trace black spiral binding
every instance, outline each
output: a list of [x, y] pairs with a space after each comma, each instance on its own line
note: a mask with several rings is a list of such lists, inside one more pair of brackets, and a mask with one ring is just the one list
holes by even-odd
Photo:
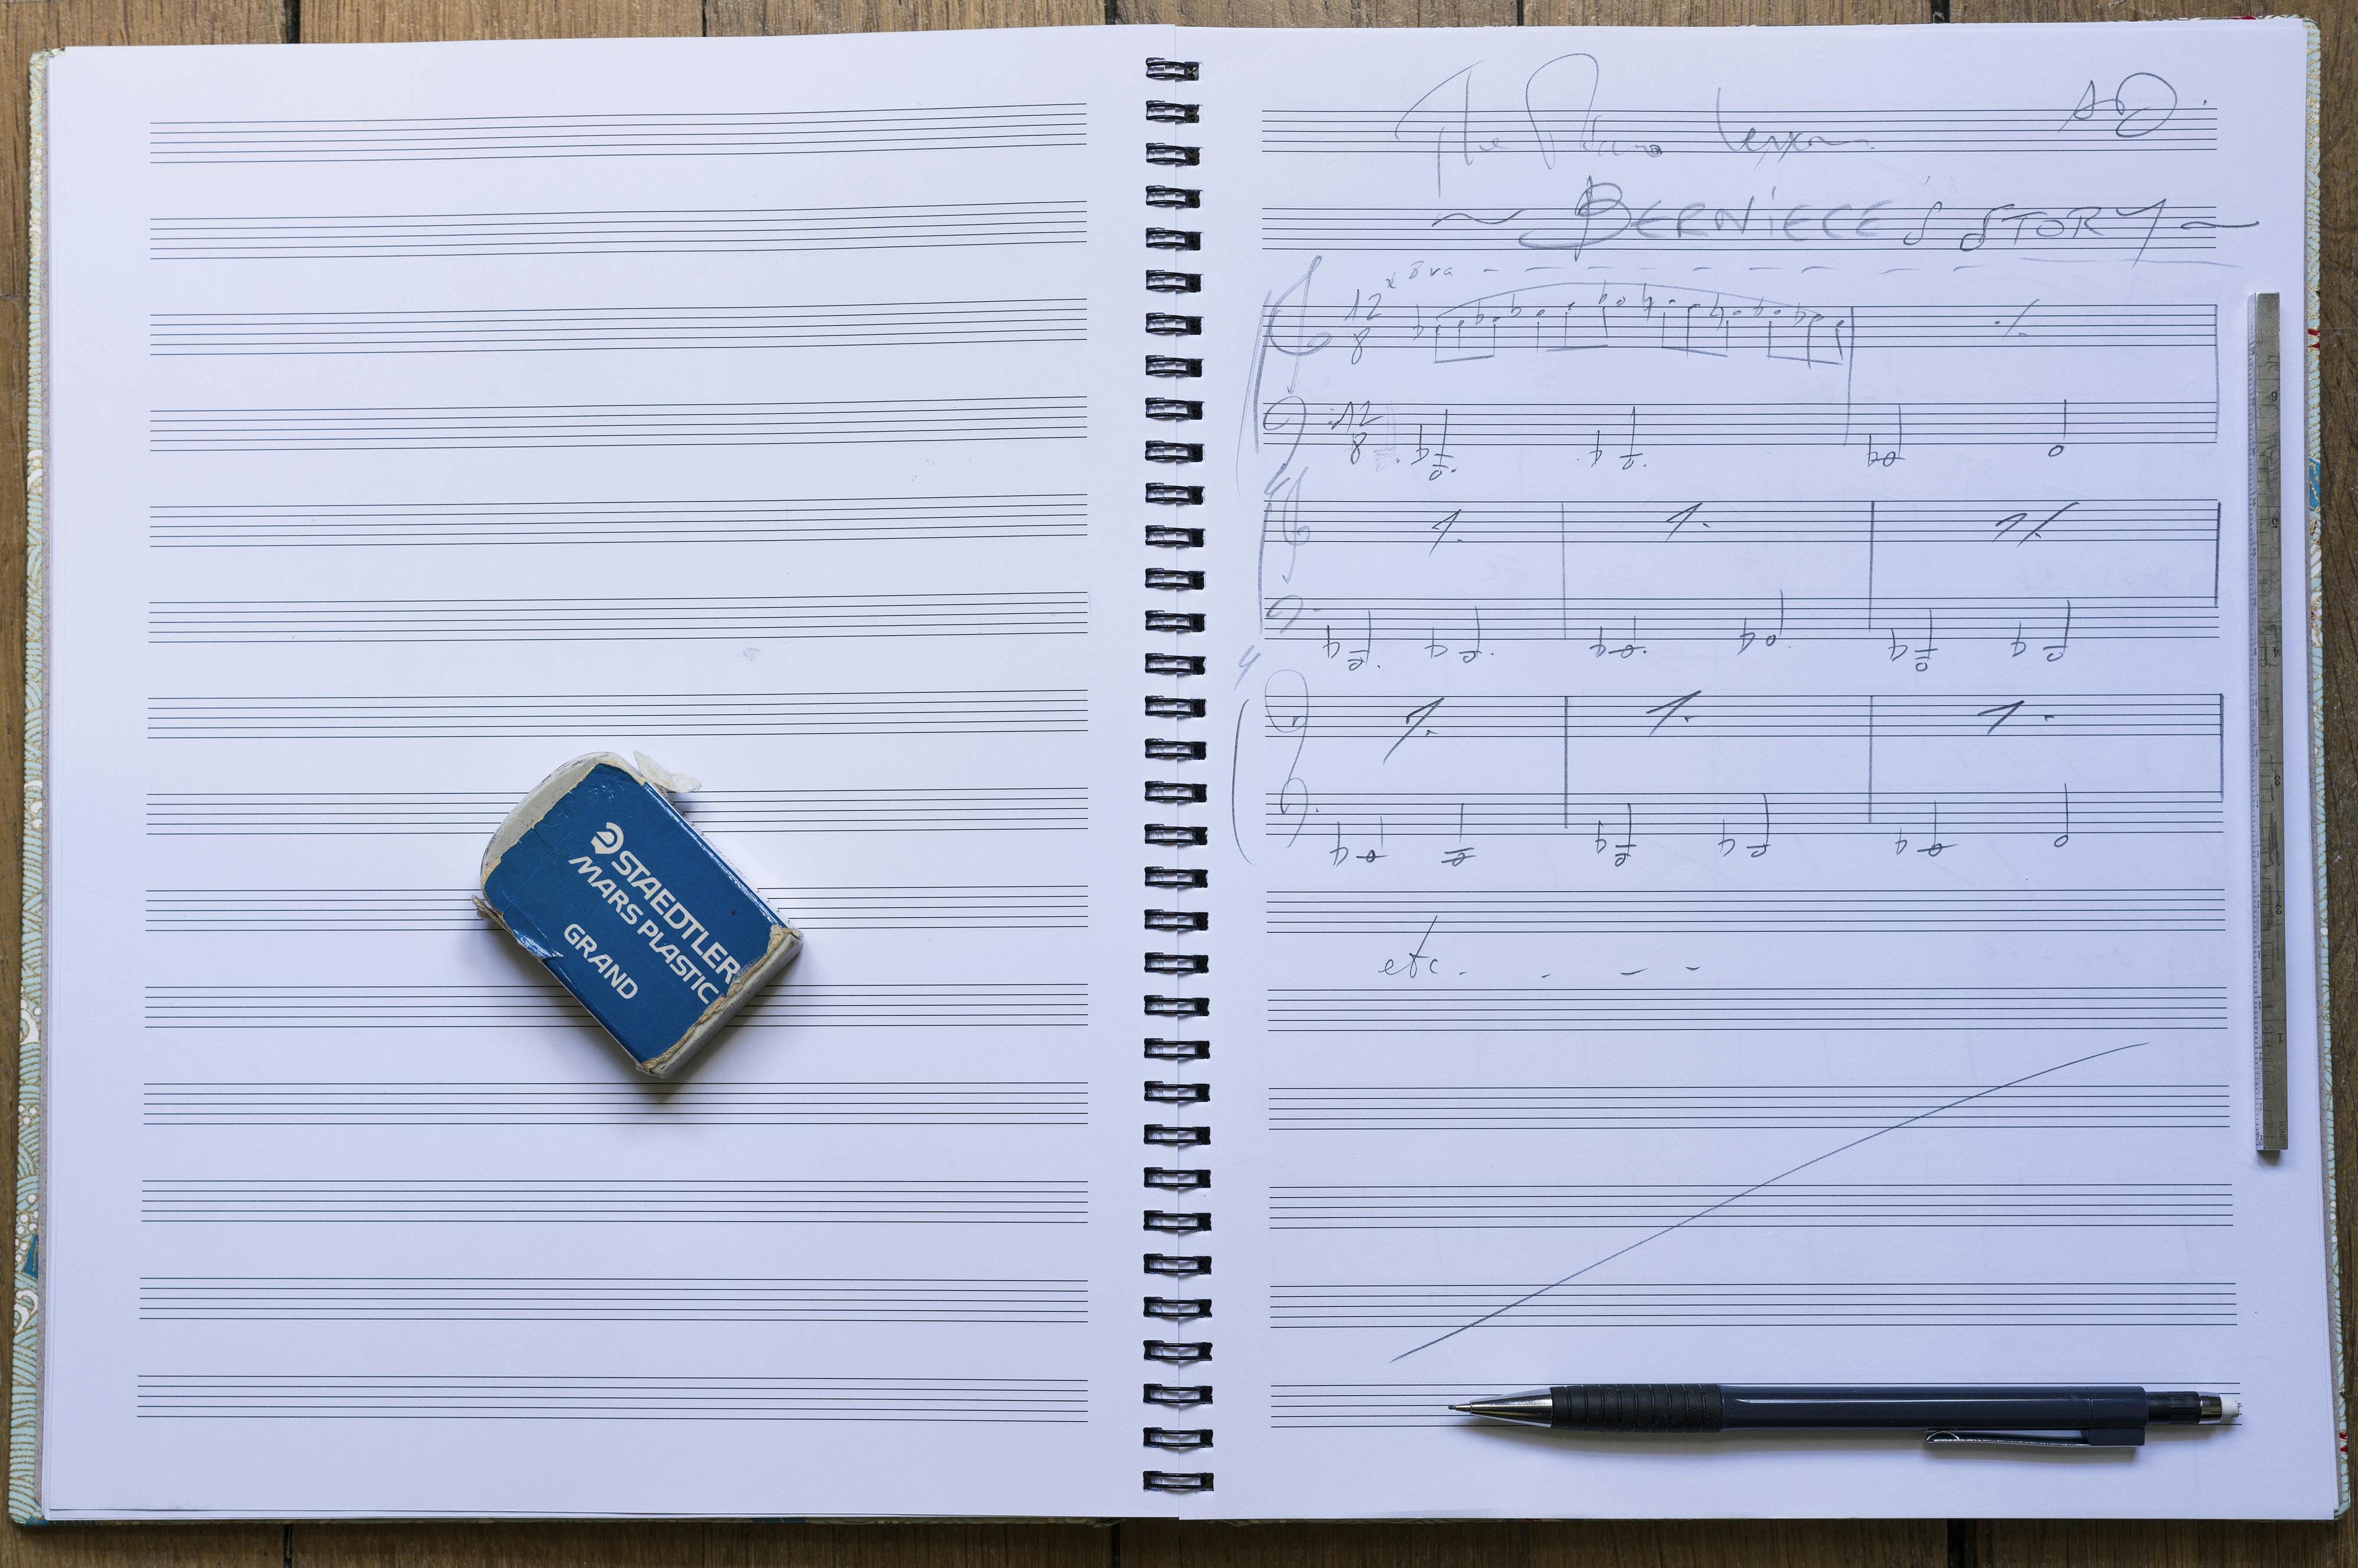
[[[1143, 1011], [1159, 1031], [1144, 1039], [1145, 1056], [1173, 1076], [1145, 1080], [1143, 1098], [1161, 1119], [1144, 1126], [1144, 1142], [1168, 1160], [1210, 1145], [1210, 1130], [1190, 1116], [1211, 1100], [1210, 1086], [1186, 1078], [1187, 1065], [1208, 1060], [1208, 1041], [1176, 1037], [1187, 1022], [1209, 1017], [1208, 997], [1173, 994], [1210, 971], [1209, 957], [1200, 953], [1149, 950], [1142, 967], [1167, 988], [1143, 996]], [[1143, 320], [1151, 349], [1144, 358], [1146, 418], [1172, 427], [1169, 438], [1147, 439], [1143, 457], [1167, 474], [1205, 460], [1205, 446], [1195, 438], [1205, 415], [1203, 402], [1179, 395], [1204, 373], [1202, 358], [1170, 351], [1202, 334], [1202, 317], [1156, 308]], [[1156, 1206], [1143, 1210], [1143, 1229], [1163, 1246], [1210, 1231], [1212, 1173], [1198, 1166], [1148, 1164], [1142, 1179]], [[1144, 1340], [1145, 1360], [1170, 1369], [1210, 1361], [1214, 1345], [1199, 1336], [1215, 1306], [1210, 1296], [1149, 1293], [1142, 1298], [1144, 1317], [1172, 1337]], [[1202, 612], [1163, 606], [1163, 596], [1198, 593], [1206, 587], [1202, 570], [1157, 563], [1145, 569], [1146, 631], [1183, 639], [1206, 630]], [[1143, 1267], [1160, 1292], [1210, 1274], [1213, 1260], [1203, 1253], [1149, 1250]], [[1208, 888], [1208, 872], [1196, 866], [1149, 865], [1143, 880], [1168, 905]], [[1147, 907], [1144, 928], [1174, 946], [1208, 930], [1208, 914], [1199, 909]], [[1211, 1405], [1212, 1385], [1149, 1381], [1142, 1399], [1161, 1415]], [[1206, 717], [1206, 701], [1179, 687], [1145, 697], [1145, 716], [1183, 727]], [[1150, 777], [1143, 787], [1146, 805], [1158, 809], [1203, 806], [1208, 791], [1201, 781]], [[1213, 1446], [1213, 1429], [1149, 1423], [1142, 1430], [1146, 1448], [1188, 1454]], [[1143, 842], [1160, 851], [1203, 849], [1209, 833], [1199, 824], [1149, 819]], [[1174, 648], [1145, 654], [1145, 674], [1180, 684], [1205, 674], [1205, 656]], [[1185, 508], [1203, 504], [1204, 488], [1175, 477], [1147, 480], [1142, 495], [1150, 507]], [[1201, 549], [1204, 530], [1173, 521], [1147, 524], [1144, 543], [1154, 552]], [[1172, 256], [1201, 252], [1201, 232], [1150, 223], [1143, 235], [1148, 252]], [[1143, 1487], [1166, 1494], [1213, 1490], [1211, 1471], [1144, 1469]], [[1206, 741], [1172, 736], [1147, 740], [1144, 755], [1149, 762], [1184, 764], [1206, 760]], [[1154, 265], [1145, 271], [1146, 288], [1154, 295], [1184, 296], [1201, 292], [1201, 275]], [[1201, 209], [1201, 189], [1150, 183], [1144, 191], [1148, 209], [1172, 212]], [[1155, 125], [1197, 124], [1202, 106], [1154, 98], [1146, 103], [1145, 118]], [[1200, 166], [1201, 148], [1149, 141], [1145, 161], [1165, 169]], [[1157, 83], [1198, 81], [1197, 62], [1149, 59], [1145, 75]]]

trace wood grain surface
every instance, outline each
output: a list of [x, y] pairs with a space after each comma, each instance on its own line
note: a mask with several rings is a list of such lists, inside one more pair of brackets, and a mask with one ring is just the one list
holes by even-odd
[[[1956, 1520], [1944, 1522], [1347, 1524], [1343, 1525], [567, 1523], [0, 1527], [1, 1568], [2358, 1568], [2358, 1525], [2135, 1524]], [[73, 44], [299, 43], [474, 38], [769, 34], [1135, 22], [1225, 26], [1779, 25], [1935, 22], [1944, 0], [0, 0], [0, 200], [6, 228], [0, 269], [0, 384], [7, 472], [24, 472], [26, 62], [34, 50]], [[2358, 622], [2358, 553], [2334, 529], [2358, 488], [2351, 308], [2358, 303], [2358, 168], [2348, 129], [2357, 0], [2285, 7], [2256, 0], [1945, 0], [1952, 24], [2286, 13], [2316, 16], [2324, 44], [2323, 168], [2327, 755], [2331, 897], [2335, 910], [2358, 909], [2353, 715], [2346, 699]], [[0, 495], [0, 757], [20, 752], [24, 495], [12, 480]], [[17, 874], [14, 856], [0, 856], [0, 1018], [16, 1015]], [[2331, 954], [2335, 1038], [2358, 1041], [2358, 946], [2337, 940]], [[2344, 1269], [2358, 1256], [2358, 1192], [2346, 1157], [2339, 1174]], [[2358, 1128], [2358, 1072], [2345, 1060], [2336, 1076], [2340, 1125]], [[14, 784], [0, 789], [0, 844], [16, 841], [23, 806]], [[0, 1125], [14, 1124], [14, 1083], [0, 1095]]]

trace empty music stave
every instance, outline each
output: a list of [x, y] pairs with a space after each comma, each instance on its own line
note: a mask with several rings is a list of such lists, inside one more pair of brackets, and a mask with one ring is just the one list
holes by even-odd
[[1749, 200], [1732, 206], [1634, 196], [1610, 182], [1590, 180], [1574, 205], [1561, 207], [1269, 207], [1262, 211], [1262, 248], [1274, 252], [1552, 253], [1577, 258], [1595, 250], [1633, 254], [1724, 256], [2009, 254], [2091, 262], [2197, 261], [2216, 249], [2219, 230], [2256, 228], [2256, 222], [2227, 219], [2213, 206], [2158, 200], [2140, 204], [2017, 204], [1778, 203]]
[[[554, 984], [366, 985], [150, 985], [144, 989], [145, 1027], [163, 1031], [308, 1031], [579, 1028], [589, 1017], [573, 997]], [[1087, 987], [1073, 982], [952, 981], [914, 984], [803, 984], [765, 990], [738, 1013], [735, 1028], [989, 1029], [1078, 1029], [1087, 1022]]]
[[993, 1325], [1079, 1325], [1087, 1322], [1087, 1281], [1078, 1280], [498, 1276], [143, 1276], [138, 1282], [141, 1321], [347, 1322], [666, 1322]]
[[2053, 108], [1735, 108], [1720, 103], [1696, 108], [1552, 108], [1524, 103], [1510, 109], [1418, 104], [1410, 108], [1279, 107], [1260, 111], [1261, 151], [1275, 154], [1378, 154], [1431, 158], [1512, 154], [1553, 157], [1578, 149], [1642, 150], [1650, 156], [1697, 154], [1748, 156], [2061, 152], [2182, 152], [2216, 150], [2220, 117], [2214, 105], [2180, 103], [2164, 86], [2152, 103], [2097, 114], [2074, 111], [2059, 117]]
[[1076, 147], [1086, 146], [1087, 109], [1080, 103], [954, 105], [786, 111], [381, 118], [339, 117], [150, 122], [148, 159], [156, 166], [449, 161], [601, 157], [797, 156]]
[[2165, 544], [2195, 547], [2208, 559], [2219, 537], [2220, 503], [2214, 500], [2050, 498], [2042, 499], [1773, 500], [1617, 502], [1475, 501], [1466, 502], [1272, 500], [1264, 507], [1263, 543], [1268, 548], [1413, 545], [1429, 554], [1444, 543], [1557, 550], [1567, 546], [1627, 545], [1846, 546], [1890, 549], [1926, 545], [1996, 544], [2015, 548], [2035, 538], [2043, 549], [2055, 545]]
[[1917, 1130], [2223, 1130], [2230, 1125], [2231, 1100], [2227, 1085], [2136, 1082], [2091, 1085], [2023, 1084], [1979, 1092], [1974, 1085], [1915, 1084], [1629, 1085], [1493, 1085], [1471, 1086], [1343, 1085], [1271, 1087], [1268, 1126], [1276, 1132], [1720, 1131], [1877, 1130], [1905, 1122]]
[[231, 645], [324, 643], [802, 640], [1081, 635], [1088, 629], [1087, 591], [1040, 591], [664, 598], [483, 598], [432, 600], [311, 600], [150, 601], [147, 638], [155, 645]]
[[[700, 791], [677, 802], [687, 817], [702, 830], [730, 833], [1077, 832], [1087, 825], [1087, 791], [1080, 786], [976, 786], [954, 788]], [[465, 792], [157, 793], [146, 797], [146, 830], [151, 837], [307, 836], [488, 836], [520, 798], [517, 791]]]
[[1496, 1395], [1496, 1382], [1462, 1383], [1271, 1383], [1268, 1421], [1272, 1431], [1372, 1429], [1396, 1427], [1462, 1427], [1468, 1420], [1449, 1407]]
[[1582, 402], [1334, 402], [1283, 398], [1263, 405], [1258, 423], [1261, 435], [1273, 445], [1364, 451], [1412, 452], [1416, 462], [1431, 461], [1465, 448], [1556, 448], [1592, 462], [1633, 462], [1653, 449], [1703, 447], [1867, 448], [1874, 452], [1903, 453], [1911, 446], [1941, 448], [2031, 446], [2058, 453], [2076, 445], [2209, 444], [2217, 440], [2218, 403], [2204, 400], [2093, 401], [2052, 397], [1985, 401]]
[[2223, 1033], [2229, 1025], [2226, 991], [2218, 986], [1837, 987], [1466, 987], [1410, 991], [1272, 987], [1265, 998], [1270, 1031], [1287, 1033], [1533, 1033], [1566, 1036], [1603, 1034], [1846, 1033], [2037, 1034], [2076, 1033]]
[[1265, 931], [1271, 935], [1629, 935], [1660, 933], [1790, 933], [1793, 934], [2219, 932], [2225, 930], [2225, 893], [2219, 888], [2007, 888], [1872, 889], [1725, 887], [1704, 890], [1394, 890], [1271, 889], [1267, 896]]
[[2035, 835], [2049, 838], [2115, 835], [2212, 835], [2223, 831], [2224, 798], [2217, 789], [2130, 791], [1773, 791], [1747, 794], [1332, 792], [1298, 786], [1265, 795], [1263, 827], [1267, 837], [1293, 842], [1315, 834], [1440, 838], [1462, 842], [1484, 837], [1583, 837], [1625, 844], [1654, 838], [1705, 838], [1747, 849], [1786, 837], [1950, 838], [1953, 836]]
[[[484, 922], [470, 891], [462, 888], [189, 888], [150, 889], [146, 897], [145, 929], [158, 934], [231, 933], [313, 934], [421, 932], [478, 928]], [[760, 888], [763, 899], [802, 931], [1086, 929], [1089, 890], [1083, 884], [972, 884]]]
[[150, 259], [164, 261], [306, 260], [814, 252], [1080, 244], [1087, 240], [1087, 203], [1078, 200], [968, 203], [795, 208], [167, 217], [150, 222]]
[[1078, 538], [1087, 536], [1087, 496], [1078, 493], [615, 502], [609, 501], [157, 504], [150, 513], [149, 544], [168, 548], [373, 546], [752, 544]]
[[1278, 1285], [1271, 1290], [1271, 1325], [1282, 1329], [1455, 1328], [1479, 1319], [1486, 1329], [1561, 1327], [1639, 1329], [2025, 1327], [2054, 1328], [2227, 1327], [2236, 1321], [2236, 1291], [2233, 1281], [1682, 1281], [1639, 1284], [1457, 1284]]
[[150, 1127], [536, 1127], [694, 1125], [722, 1127], [1082, 1127], [1087, 1120], [1087, 1085], [1081, 1081], [696, 1081], [654, 1087], [635, 1084], [531, 1080], [387, 1082], [181, 1080], [144, 1085], [141, 1120]]
[[138, 1374], [136, 1408], [140, 1419], [228, 1420], [633, 1421], [813, 1422], [953, 1424], [1080, 1423], [1087, 1420], [1087, 1385], [1083, 1379], [635, 1375], [550, 1376], [459, 1373], [299, 1375], [221, 1371], [197, 1374]]
[[1081, 438], [1087, 432], [1087, 398], [1076, 395], [984, 398], [884, 399], [863, 402], [611, 404], [453, 406], [157, 409], [149, 416], [150, 450], [157, 453], [667, 448], [671, 447], [887, 444]]
[[141, 1182], [141, 1219], [149, 1224], [574, 1224], [610, 1225], [704, 1223], [846, 1225], [971, 1224], [1086, 1224], [1088, 1184], [1077, 1180], [739, 1179], [383, 1179], [375, 1180], [158, 1178]]
[[1418, 739], [1704, 738], [1902, 740], [2038, 736], [2216, 740], [2223, 732], [2223, 699], [2213, 694], [2091, 694], [1892, 696], [1838, 694], [1737, 694], [1697, 692], [1610, 696], [1467, 692], [1446, 695], [1308, 691], [1289, 694], [1280, 688], [1264, 699], [1266, 734], [1278, 739], [1369, 739], [1391, 744], [1408, 733]]
[[1263, 633], [1271, 640], [1367, 649], [1379, 643], [1421, 645], [1433, 657], [1498, 643], [1581, 642], [1605, 653], [1657, 643], [1725, 643], [1747, 648], [1757, 643], [1856, 642], [1906, 645], [1950, 641], [2006, 643], [2017, 657], [2036, 648], [2045, 654], [2082, 642], [2207, 640], [2219, 634], [2220, 613], [2215, 595], [2028, 597], [1808, 596], [1775, 591], [1737, 599], [1671, 598], [1467, 597], [1380, 598], [1286, 594], [1263, 604]]
[[1086, 341], [1086, 301], [1080, 298], [731, 307], [709, 306], [320, 312], [161, 313], [150, 317], [150, 354], [158, 357], [728, 350], [957, 346]]
[[1672, 1223], [1685, 1229], [2178, 1228], [2229, 1227], [2233, 1224], [2233, 1188], [2226, 1183], [1780, 1183], [1761, 1189], [1690, 1184], [1617, 1184], [1585, 1185], [1281, 1185], [1271, 1188], [1269, 1223], [1276, 1230], [1578, 1229], [1656, 1231]]
[[816, 931], [903, 930], [1080, 930], [1088, 927], [1089, 890], [1087, 884], [993, 884], [784, 887], [761, 889], [763, 896], [801, 929]]
[[1444, 363], [1516, 351], [1548, 352], [1645, 348], [1718, 358], [1740, 354], [1806, 364], [1848, 364], [1858, 352], [1987, 349], [2198, 350], [2207, 354], [2216, 349], [2216, 308], [2209, 305], [1789, 305], [1723, 295], [1584, 284], [1542, 285], [1448, 305], [1409, 303], [1271, 306], [1261, 317], [1265, 340], [1287, 351], [1347, 346], [1355, 356], [1367, 351], [1419, 350]]
[[1087, 696], [1079, 689], [766, 693], [517, 694], [315, 697], [156, 697], [147, 702], [147, 737], [157, 741], [397, 740], [563, 736], [608, 741], [618, 735], [770, 735], [904, 736], [982, 733], [1081, 733], [1087, 730]]

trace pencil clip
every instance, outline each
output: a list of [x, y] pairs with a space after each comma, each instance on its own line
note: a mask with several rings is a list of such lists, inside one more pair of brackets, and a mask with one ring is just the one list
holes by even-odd
[[1927, 1445], [1967, 1445], [2047, 1448], [2116, 1448], [2142, 1446], [2146, 1439], [2143, 1428], [2082, 1430], [2077, 1436], [2049, 1435], [2022, 1433], [1974, 1432], [1947, 1430], [1929, 1432], [1924, 1438]]

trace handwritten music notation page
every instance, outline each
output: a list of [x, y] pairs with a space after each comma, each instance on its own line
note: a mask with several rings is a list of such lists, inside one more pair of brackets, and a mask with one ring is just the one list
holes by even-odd
[[[2255, 1157], [2248, 297], [2307, 299], [2305, 29], [2263, 25], [1186, 36], [1218, 92], [1207, 128], [1206, 313], [1224, 323], [1214, 410], [1212, 725], [1230, 752], [1211, 859], [1222, 1219], [1263, 1231], [1219, 1255], [1222, 1309], [1220, 1510], [1245, 1514], [2331, 1514], [2340, 1499], [2306, 796], [2289, 828], [2295, 1140], [2282, 1157]], [[1448, 1401], [1558, 1381], [2124, 1381], [2238, 1393], [2246, 1420], [2121, 1455], [1958, 1459], [1903, 1439], [1571, 1440], [1453, 1417]], [[2306, 788], [2308, 691], [2295, 655], [2287, 756]], [[2288, 626], [2308, 619], [2299, 527], [2285, 537]]]

